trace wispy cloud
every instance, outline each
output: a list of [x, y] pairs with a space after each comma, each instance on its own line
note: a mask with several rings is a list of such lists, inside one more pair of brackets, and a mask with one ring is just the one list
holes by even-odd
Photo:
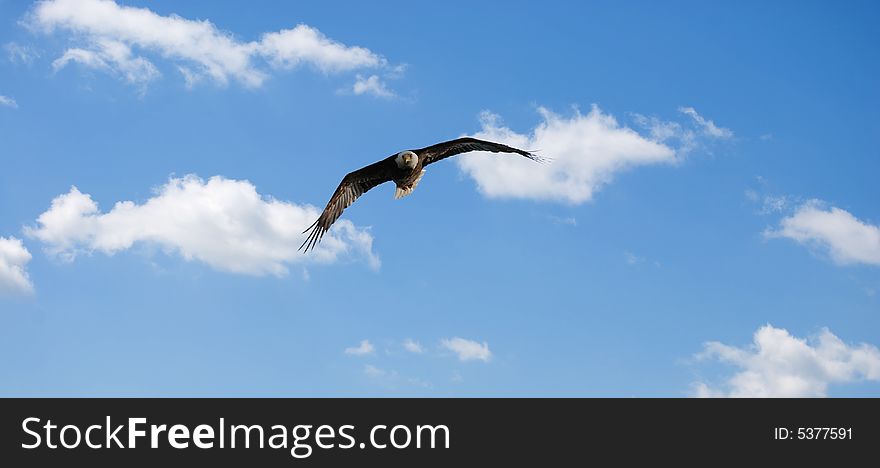
[[362, 340], [358, 346], [346, 348], [344, 351], [345, 354], [357, 356], [363, 356], [373, 354], [375, 350], [374, 346], [367, 340]]
[[18, 108], [18, 106], [17, 102], [13, 98], [1, 95], [0, 96], [0, 106], [3, 106], [13, 108], [13, 109]]
[[733, 137], [733, 132], [729, 129], [717, 126], [712, 120], [707, 119], [702, 116], [692, 107], [680, 107], [679, 111], [689, 116], [702, 128], [703, 132], [712, 137], [725, 139]]
[[673, 146], [679, 158], [699, 149], [708, 147], [710, 143], [719, 140], [726, 140], [732, 138], [733, 134], [731, 130], [716, 126], [713, 121], [705, 119], [693, 107], [680, 107], [679, 112], [689, 116], [691, 120], [683, 122], [663, 120], [653, 116], [646, 116], [636, 113], [632, 114], [637, 125], [648, 131], [651, 140]]
[[568, 216], [570, 217], [562, 217], [551, 215], [547, 216], [554, 224], [572, 226], [577, 226], [577, 219], [574, 217]]
[[173, 178], [157, 189], [155, 195], [144, 202], [120, 201], [108, 212], [101, 212], [91, 197], [74, 187], [53, 200], [49, 209], [38, 217], [35, 226], [25, 227], [26, 235], [44, 242], [47, 252], [70, 262], [78, 255], [96, 251], [111, 255], [131, 248], [138, 243], [158, 246], [169, 252], [178, 252], [185, 260], [197, 260], [221, 271], [254, 275], [286, 275], [290, 264], [315, 263], [332, 263], [344, 257], [364, 258], [373, 268], [379, 268], [379, 260], [372, 250], [372, 235], [346, 220], [339, 221], [314, 251], [306, 255], [296, 250], [304, 238], [303, 229], [320, 215], [316, 207], [280, 201], [260, 195], [250, 182], [214, 177], [206, 181], [192, 175], [181, 178]]
[[159, 77], [159, 72], [151, 62], [135, 53], [151, 53], [174, 64], [190, 86], [207, 79], [224, 86], [232, 79], [247, 87], [260, 87], [270, 75], [268, 70], [285, 70], [307, 65], [325, 74], [368, 69], [397, 69], [389, 66], [384, 57], [363, 47], [345, 45], [328, 37], [313, 27], [301, 24], [289, 29], [266, 33], [257, 41], [245, 42], [219, 29], [208, 20], [191, 20], [176, 15], [162, 16], [148, 9], [120, 5], [110, 0], [48, 0], [37, 3], [26, 20], [31, 29], [49, 34], [63, 31], [76, 46], [68, 49], [54, 64], [56, 70], [72, 62], [114, 72], [132, 83], [142, 83]]
[[791, 204], [791, 198], [784, 196], [765, 195], [762, 201], [761, 214], [770, 214], [780, 212], [786, 209]]
[[370, 364], [366, 364], [364, 367], [364, 373], [369, 377], [373, 378], [377, 378], [386, 376], [389, 373], [383, 369], [382, 369]]
[[880, 227], [859, 219], [847, 211], [836, 207], [828, 207], [823, 201], [811, 200], [803, 204], [791, 215], [782, 219], [777, 228], [766, 230], [764, 234], [769, 238], [788, 238], [806, 246], [829, 254], [832, 260], [839, 264], [849, 264], [860, 263], [869, 265], [880, 266]]
[[640, 268], [645, 265], [651, 265], [656, 268], [661, 268], [661, 263], [657, 260], [651, 260], [646, 257], [638, 255], [630, 251], [623, 251], [623, 257], [624, 261], [628, 266], [636, 268]]
[[57, 71], [63, 68], [71, 62], [76, 62], [86, 67], [106, 71], [110, 73], [117, 74], [127, 82], [140, 86], [142, 90], [151, 81], [162, 76], [157, 68], [148, 60], [142, 57], [134, 57], [131, 50], [126, 44], [116, 41], [100, 39], [96, 41], [92, 50], [77, 48], [68, 49], [64, 54], [52, 63], [53, 69]]
[[756, 184], [752, 187], [747, 188], [744, 192], [745, 198], [750, 202], [758, 205], [757, 213], [761, 215], [774, 215], [779, 213], [790, 212], [795, 205], [802, 204], [803, 200], [798, 197], [790, 195], [778, 195], [773, 193], [769, 193], [770, 181], [763, 176], [757, 175], [754, 179]]
[[396, 388], [400, 386], [419, 387], [425, 389], [434, 387], [431, 383], [419, 378], [402, 376], [395, 370], [387, 370], [370, 364], [366, 364], [363, 369], [364, 374], [368, 377], [379, 382], [384, 385], [390, 388]]
[[39, 57], [39, 52], [30, 46], [24, 45], [14, 42], [10, 42], [3, 45], [10, 63], [18, 64], [31, 65], [35, 59]]
[[823, 329], [817, 336], [808, 340], [794, 337], [786, 330], [767, 324], [756, 331], [751, 346], [737, 347], [715, 342], [705, 343], [703, 351], [695, 357], [700, 361], [715, 360], [735, 366], [740, 370], [716, 387], [700, 381], [693, 384], [694, 395], [703, 397], [826, 397], [829, 385], [864, 380], [880, 381], [880, 350], [875, 346], [867, 344], [849, 345], [845, 343], [827, 329]]
[[0, 295], [22, 295], [31, 294], [34, 288], [27, 272], [26, 268], [32, 257], [28, 250], [25, 248], [21, 240], [14, 237], [0, 237]]
[[424, 349], [420, 343], [408, 338], [403, 342], [403, 346], [406, 351], [417, 354], [420, 354], [424, 352]]
[[645, 262], [645, 258], [636, 255], [628, 251], [624, 251], [624, 259], [627, 264], [633, 266]]
[[527, 134], [518, 133], [503, 124], [499, 116], [488, 111], [481, 113], [482, 130], [473, 136], [501, 142], [524, 149], [537, 150], [553, 160], [548, 164], [538, 165], [524, 158], [506, 157], [485, 153], [461, 156], [457, 161], [460, 168], [476, 181], [479, 191], [490, 198], [518, 198], [561, 201], [571, 204], [579, 204], [591, 200], [596, 192], [612, 181], [616, 174], [636, 167], [652, 165], [674, 165], [681, 161], [684, 154], [695, 146], [698, 136], [695, 130], [684, 131], [685, 127], [678, 123], [666, 123], [636, 114], [637, 123], [649, 129], [647, 136], [620, 124], [614, 117], [603, 112], [595, 104], [587, 115], [576, 111], [569, 117], [561, 116], [543, 107], [538, 110], [544, 120]]
[[441, 346], [446, 349], [456, 354], [460, 361], [480, 360], [487, 363], [491, 358], [492, 354], [488, 345], [485, 341], [483, 343], [458, 337], [441, 340]]

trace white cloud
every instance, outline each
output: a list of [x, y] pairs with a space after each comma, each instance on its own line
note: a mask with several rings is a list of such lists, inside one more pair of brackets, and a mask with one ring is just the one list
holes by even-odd
[[679, 156], [683, 156], [705, 145], [706, 141], [731, 139], [734, 134], [731, 130], [716, 126], [713, 121], [705, 119], [693, 107], [680, 107], [678, 111], [692, 118], [686, 123], [662, 120], [656, 117], [650, 117], [639, 114], [633, 114], [634, 119], [637, 124], [648, 131], [651, 140], [661, 143], [667, 144], [676, 143], [676, 152]]
[[880, 227], [860, 220], [847, 211], [834, 207], [826, 209], [823, 203], [817, 200], [810, 200], [799, 207], [794, 214], [781, 220], [778, 229], [765, 231], [765, 235], [770, 238], [785, 237], [804, 245], [828, 252], [833, 260], [839, 264], [861, 263], [871, 265], [880, 266]]
[[338, 72], [366, 68], [373, 68], [386, 65], [386, 60], [382, 57], [363, 47], [350, 47], [328, 38], [319, 31], [301, 23], [294, 28], [265, 34], [258, 46], [259, 53], [266, 57], [273, 66], [280, 68], [293, 68], [301, 64], [310, 64], [325, 72]]
[[95, 52], [88, 50], [76, 48], [72, 48], [65, 51], [64, 55], [53, 61], [52, 67], [56, 72], [72, 62], [78, 63], [86, 67], [96, 69], [104, 69], [112, 71], [112, 68], [99, 52]]
[[411, 339], [407, 338], [403, 343], [404, 349], [412, 353], [419, 354], [423, 353], [424, 349], [421, 344]]
[[760, 211], [761, 214], [770, 214], [779, 212], [784, 210], [790, 205], [791, 201], [788, 197], [783, 195], [781, 196], [768, 195], [763, 198], [762, 207]]
[[757, 190], [749, 188], [744, 191], [744, 195], [749, 202], [762, 204], [757, 212], [762, 215], [768, 215], [786, 211], [795, 201], [795, 199], [789, 196], [783, 195], [773, 195], [771, 194], [763, 195]]
[[127, 45], [116, 41], [101, 39], [94, 44], [94, 50], [75, 48], [68, 49], [63, 55], [52, 63], [53, 69], [57, 71], [64, 67], [71, 62], [75, 62], [90, 68], [107, 71], [111, 73], [117, 73], [128, 82], [132, 84], [145, 85], [162, 75], [151, 62], [142, 57], [133, 57], [131, 50]]
[[577, 226], [577, 219], [574, 217], [561, 217], [552, 215], [548, 215], [548, 219], [549, 219], [554, 223], [560, 225]]
[[367, 363], [363, 369], [364, 374], [370, 378], [378, 381], [382, 384], [390, 388], [395, 389], [404, 386], [411, 386], [425, 388], [433, 388], [432, 384], [419, 378], [406, 377], [401, 375], [395, 370], [386, 370]]
[[635, 123], [642, 128], [648, 131], [648, 140], [670, 146], [673, 142], [677, 144], [675, 151], [680, 156], [684, 155], [697, 148], [698, 134], [693, 128], [686, 127], [681, 123], [673, 121], [665, 121], [653, 116], [649, 117], [636, 113], [632, 114]]
[[733, 137], [733, 132], [727, 128], [719, 127], [711, 120], [706, 119], [699, 114], [693, 107], [680, 107], [679, 111], [691, 117], [703, 130], [706, 134], [712, 137], [725, 139]]
[[26, 266], [33, 257], [23, 245], [21, 240], [13, 237], [0, 237], [0, 296], [7, 295], [29, 294], [33, 292], [33, 285], [30, 280], [26, 270]]
[[476, 360], [480, 360], [487, 362], [491, 359], [492, 355], [486, 342], [481, 344], [475, 341], [457, 337], [441, 340], [441, 346], [455, 353], [461, 361]]
[[372, 235], [346, 220], [339, 221], [314, 251], [304, 254], [297, 250], [306, 235], [301, 232], [319, 216], [318, 208], [308, 205], [299, 205], [262, 196], [250, 182], [227, 179], [217, 176], [205, 181], [193, 175], [173, 179], [157, 189], [153, 197], [140, 204], [132, 201], [118, 201], [110, 211], [102, 213], [90, 195], [82, 193], [75, 187], [54, 199], [49, 209], [38, 217], [36, 226], [24, 228], [27, 234], [45, 243], [47, 252], [70, 262], [81, 253], [102, 252], [109, 255], [129, 249], [139, 243], [158, 246], [168, 252], [176, 252], [187, 260], [198, 260], [220, 271], [257, 275], [271, 274], [282, 277], [288, 273], [288, 265], [311, 262], [331, 263], [345, 257], [362, 257], [376, 270], [379, 266], [379, 260], [372, 250]]
[[[60, 30], [71, 33], [71, 40], [82, 45], [68, 50], [56, 63], [59, 67], [73, 60], [89, 65], [102, 62], [130, 80], [131, 67], [136, 67], [143, 74], [149, 62], [145, 58], [130, 56], [132, 46], [143, 52], [153, 53], [175, 63], [190, 87], [205, 76], [224, 86], [232, 79], [248, 87], [260, 87], [269, 76], [264, 67], [259, 66], [259, 59], [264, 59], [270, 68], [287, 69], [303, 64], [309, 64], [326, 73], [385, 67], [387, 60], [365, 48], [348, 46], [328, 38], [314, 28], [301, 24], [293, 28], [263, 34], [260, 41], [243, 42], [206, 20], [190, 20], [176, 15], [162, 16], [146, 8], [122, 6], [110, 0], [47, 0], [36, 4], [29, 17], [28, 23], [33, 29], [49, 33]], [[123, 61], [108, 59], [105, 43], [124, 45], [128, 49]]]
[[704, 345], [704, 351], [696, 357], [701, 360], [714, 359], [737, 366], [741, 370], [727, 379], [721, 386], [713, 387], [703, 382], [694, 383], [695, 395], [703, 397], [826, 397], [828, 385], [836, 383], [846, 383], [864, 380], [880, 381], [880, 349], [869, 344], [847, 345], [827, 329], [823, 329], [817, 337], [807, 340], [791, 336], [787, 330], [774, 327], [768, 324], [756, 330], [751, 346], [741, 348], [711, 341]]
[[362, 340], [358, 346], [346, 348], [343, 353], [357, 356], [362, 356], [374, 353], [375, 349], [373, 345], [367, 340]]
[[624, 251], [624, 258], [626, 263], [631, 266], [639, 264], [645, 262], [645, 258], [636, 255], [628, 251]]
[[9, 42], [4, 45], [4, 49], [5, 49], [10, 62], [15, 63], [19, 63], [29, 65], [37, 58], [39, 57], [39, 53], [33, 48], [29, 46], [19, 44], [15, 42]]
[[203, 75], [196, 72], [187, 67], [183, 66], [176, 67], [183, 77], [186, 85], [187, 89], [192, 89], [196, 85], [200, 83], [203, 79]]
[[760, 196], [757, 191], [756, 191], [752, 189], [746, 189], [744, 192], [745, 197], [750, 201], [753, 202], [757, 202], [760, 198]]
[[364, 373], [368, 376], [372, 378], [379, 378], [388, 375], [388, 372], [383, 369], [377, 367], [369, 364], [364, 365]]
[[399, 64], [387, 67], [384, 73], [384, 77], [388, 79], [399, 79], [404, 76], [406, 69], [410, 66], [407, 64]]
[[18, 106], [17, 102], [13, 98], [1, 95], [0, 96], [0, 106], [4, 106], [14, 108], [12, 109], [18, 108]]
[[384, 82], [376, 75], [372, 75], [366, 78], [361, 75], [356, 75], [356, 81], [353, 86], [352, 91], [355, 95], [369, 94], [378, 97], [388, 98], [396, 96], [395, 94], [389, 90]]
[[575, 204], [590, 200], [596, 191], [611, 181], [616, 173], [638, 166], [661, 164], [674, 164], [680, 161], [678, 155], [685, 153], [664, 143], [661, 135], [644, 136], [633, 130], [619, 124], [613, 116], [604, 113], [595, 105], [587, 115], [577, 112], [568, 119], [543, 108], [538, 109], [544, 120], [528, 134], [520, 134], [504, 126], [497, 115], [485, 111], [481, 116], [482, 130], [473, 136], [501, 142], [528, 150], [539, 150], [540, 154], [553, 160], [547, 164], [538, 164], [525, 158], [504, 156], [488, 153], [464, 155], [457, 160], [459, 167], [475, 180], [481, 193], [492, 198], [521, 198], [560, 201]]
[[786, 195], [775, 195], [766, 193], [766, 189], [769, 183], [765, 177], [759, 175], [754, 178], [759, 187], [755, 188], [749, 188], [744, 191], [744, 195], [749, 202], [755, 203], [759, 203], [760, 207], [757, 212], [762, 215], [770, 215], [782, 212], [788, 211], [796, 204], [801, 203], [797, 197]]

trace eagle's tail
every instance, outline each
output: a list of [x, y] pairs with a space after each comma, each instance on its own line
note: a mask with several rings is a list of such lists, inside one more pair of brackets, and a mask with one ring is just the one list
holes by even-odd
[[411, 194], [415, 189], [424, 175], [426, 171], [422, 170], [421, 172], [413, 183], [407, 186], [402, 186], [398, 185], [395, 190], [394, 199], [400, 199], [405, 197]]

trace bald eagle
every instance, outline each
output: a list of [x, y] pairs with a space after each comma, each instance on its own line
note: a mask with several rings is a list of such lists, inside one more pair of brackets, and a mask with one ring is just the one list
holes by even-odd
[[302, 233], [311, 231], [299, 249], [307, 251], [313, 249], [346, 208], [367, 191], [385, 182], [392, 181], [396, 184], [395, 199], [400, 199], [412, 193], [426, 172], [423, 168], [433, 163], [458, 154], [475, 151], [515, 153], [538, 162], [545, 160], [531, 152], [497, 143], [466, 137], [440, 143], [420, 149], [402, 151], [350, 173], [345, 176], [331, 197], [325, 208], [317, 220]]

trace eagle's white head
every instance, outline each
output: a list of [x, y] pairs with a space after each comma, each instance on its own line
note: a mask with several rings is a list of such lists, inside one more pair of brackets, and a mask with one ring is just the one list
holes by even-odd
[[407, 168], [411, 170], [416, 168], [418, 161], [418, 156], [412, 151], [403, 151], [397, 154], [395, 161], [398, 167], [401, 169]]

